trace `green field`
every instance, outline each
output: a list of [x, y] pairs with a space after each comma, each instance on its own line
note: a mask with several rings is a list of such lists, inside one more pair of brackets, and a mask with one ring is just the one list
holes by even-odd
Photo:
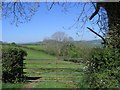
[[37, 50], [45, 50], [45, 48], [46, 50], [45, 45], [39, 44], [24, 44], [20, 46], [26, 47]]
[[25, 49], [23, 50], [27, 51], [28, 55], [27, 55], [26, 59], [29, 58], [55, 58], [55, 57], [50, 55], [43, 52], [37, 51], [35, 50]]
[[[26, 50], [28, 54], [25, 61], [24, 62], [25, 64], [26, 62], [24, 71], [26, 76], [29, 77], [34, 77], [38, 78], [33, 80], [29, 79], [28, 81], [32, 81], [27, 83], [21, 84], [17, 84], [13, 85], [12, 83], [11, 86], [8, 82], [8, 84], [3, 84], [3, 88], [14, 88], [18, 86], [19, 87], [24, 87], [22, 88], [26, 87], [24, 88], [28, 87], [26, 86], [34, 82], [34, 88], [78, 88], [80, 87], [80, 83], [82, 83], [81, 81], [84, 75], [83, 69], [84, 65], [82, 64], [78, 64], [71, 62], [67, 61], [59, 60], [54, 56], [52, 56], [43, 52], [35, 50], [25, 48], [21, 48], [25, 50]], [[39, 61], [39, 58], [47, 58], [51, 60], [46, 60], [44, 59], [45, 60], [40, 59]], [[34, 47], [34, 48], [38, 48], [36, 47], [38, 46]], [[29, 45], [28, 46], [29, 48]], [[30, 60], [31, 59], [33, 60]]]

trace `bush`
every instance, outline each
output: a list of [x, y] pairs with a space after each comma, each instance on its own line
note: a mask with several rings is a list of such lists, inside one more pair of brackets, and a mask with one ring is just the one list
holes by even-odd
[[72, 43], [65, 43], [61, 48], [60, 56], [61, 56], [65, 58], [78, 58], [79, 56], [78, 50], [77, 50], [76, 46]]
[[94, 49], [93, 49], [89, 58], [88, 65], [89, 80], [88, 80], [90, 84], [91, 87], [94, 88], [120, 88], [120, 65], [119, 67], [120, 63], [120, 58], [119, 54], [115, 54], [117, 53], [112, 49], [108, 48], [96, 48]]
[[[76, 63], [80, 63], [82, 61], [80, 60], [76, 59], [80, 57], [80, 56], [78, 51], [76, 47], [73, 43], [63, 43], [65, 44], [61, 47], [60, 56], [64, 58], [65, 61], [70, 61]], [[68, 58], [69, 58], [69, 59], [68, 60]]]
[[27, 55], [27, 53], [21, 49], [15, 48], [6, 48], [2, 49], [2, 70], [3, 72], [2, 77], [2, 81], [6, 83], [7, 82], [19, 82], [23, 81], [23, 75], [24, 77], [23, 73], [23, 70], [24, 66], [23, 68], [24, 64], [23, 62], [24, 58], [23, 57]]

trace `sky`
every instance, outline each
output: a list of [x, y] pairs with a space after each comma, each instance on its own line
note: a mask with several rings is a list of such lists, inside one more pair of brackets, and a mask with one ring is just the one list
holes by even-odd
[[[85, 28], [83, 29], [85, 30], [80, 30], [80, 28], [74, 28], [74, 27], [70, 29], [67, 29], [74, 24], [79, 14], [80, 14], [81, 9], [80, 5], [79, 7], [73, 7], [68, 9], [68, 11], [63, 11], [64, 9], [60, 6], [56, 5], [49, 11], [48, 11], [45, 3], [41, 3], [39, 8], [35, 15], [32, 17], [31, 21], [27, 22], [28, 23], [19, 24], [17, 28], [15, 24], [10, 24], [10, 18], [4, 19], [3, 17], [2, 22], [2, 41], [12, 43], [10, 42], [23, 43], [35, 42], [42, 41], [44, 38], [51, 37], [54, 33], [59, 31], [64, 32], [69, 36], [74, 37], [72, 38], [76, 41], [85, 40], [91, 40], [100, 39], [97, 37], [91, 32], [86, 28], [87, 26], [91, 27], [90, 24], [91, 23], [87, 23]], [[80, 25], [83, 25], [81, 24], [83, 23], [79, 22]], [[79, 35], [77, 34], [79, 31]]]

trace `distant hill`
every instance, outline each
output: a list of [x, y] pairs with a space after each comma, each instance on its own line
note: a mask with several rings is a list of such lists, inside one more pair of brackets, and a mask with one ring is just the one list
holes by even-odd
[[0, 45], [1, 44], [4, 42], [0, 41]]
[[102, 46], [101, 42], [103, 41], [99, 39], [98, 40], [94, 40], [86, 41], [75, 41], [76, 45], [77, 43], [82, 45], [93, 46], [93, 47], [96, 46]]
[[102, 41], [101, 39], [97, 39], [99, 40], [95, 40], [87, 41], [88, 43], [96, 45], [101, 45]]
[[7, 42], [0, 41], [0, 44], [7, 44]]
[[37, 42], [33, 42], [23, 43], [16, 43], [19, 44], [39, 44], [43, 42], [41, 41]]
[[[88, 41], [74, 41], [74, 43], [76, 43], [88, 45], [97, 46], [101, 46], [101, 44], [102, 40], [100, 39], [96, 40], [92, 40]], [[44, 42], [41, 41], [39, 41], [37, 42], [24, 43], [18, 43], [21, 44], [42, 44]]]

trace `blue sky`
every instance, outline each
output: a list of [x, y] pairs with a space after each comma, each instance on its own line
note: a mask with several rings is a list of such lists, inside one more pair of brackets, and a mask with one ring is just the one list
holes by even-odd
[[[32, 42], [42, 41], [44, 38], [49, 37], [56, 32], [59, 31], [65, 32], [67, 35], [73, 37], [75, 41], [76, 40], [78, 41], [81, 40], [90, 40], [99, 39], [94, 37], [96, 37], [96, 36], [85, 28], [85, 29], [81, 31], [78, 29], [73, 28], [69, 30], [64, 28], [69, 28], [70, 26], [74, 24], [75, 21], [81, 10], [81, 7], [73, 7], [69, 9], [68, 8], [68, 12], [63, 12], [63, 8], [61, 6], [55, 5], [49, 12], [47, 9], [45, 3], [41, 3], [40, 7], [36, 13], [32, 18], [31, 21], [23, 24], [19, 24], [19, 25], [17, 28], [13, 23], [12, 26], [9, 22], [10, 19], [4, 19], [3, 17], [2, 24], [2, 41], [7, 42], [25, 43]], [[86, 26], [90, 26], [91, 27], [89, 23], [87, 23]], [[80, 32], [79, 36], [75, 33]], [[83, 23], [78, 23], [81, 24]]]

